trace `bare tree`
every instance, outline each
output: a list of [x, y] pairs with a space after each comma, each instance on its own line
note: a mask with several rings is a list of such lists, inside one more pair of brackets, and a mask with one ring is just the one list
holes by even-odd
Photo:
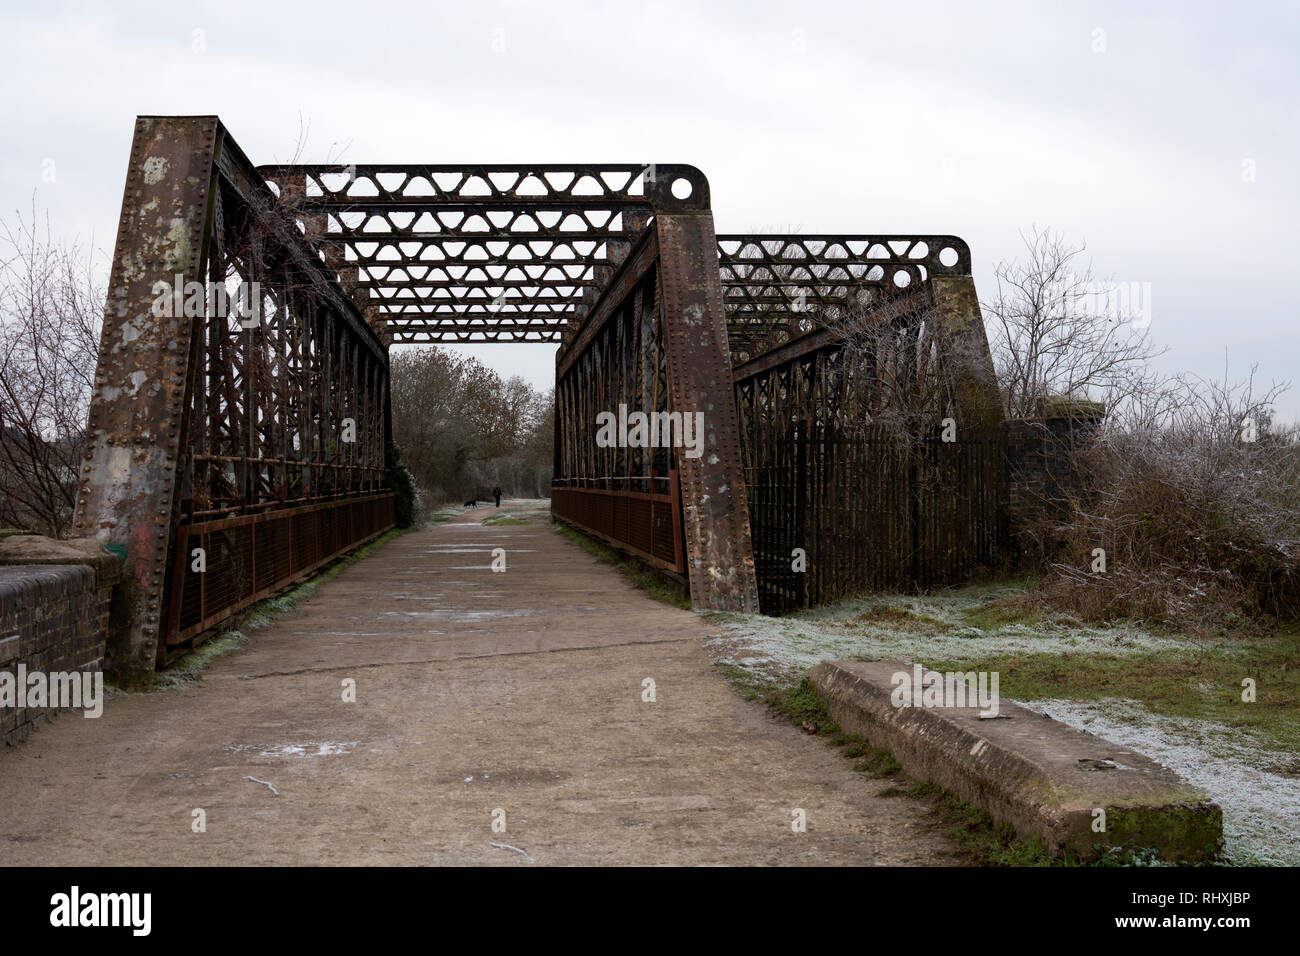
[[508, 495], [538, 496], [549, 490], [554, 418], [553, 395], [536, 393], [521, 376], [505, 380], [478, 361], [441, 348], [408, 348], [394, 353], [391, 364], [394, 435], [420, 488], [435, 501], [455, 500], [481, 493], [486, 486], [501, 485]]
[[996, 371], [1009, 418], [1036, 418], [1043, 400], [1055, 396], [1102, 401], [1108, 409], [1118, 409], [1160, 381], [1150, 362], [1166, 350], [1155, 348], [1149, 336], [1149, 300], [1131, 286], [1096, 279], [1083, 257], [1086, 246], [1068, 244], [1060, 234], [1036, 228], [1024, 238], [1026, 259], [1001, 262], [996, 268], [993, 294], [983, 304]]
[[30, 223], [18, 212], [13, 222], [0, 219], [0, 522], [39, 533], [65, 535], [72, 525], [77, 474], [95, 370], [105, 297], [104, 285], [96, 278], [91, 254], [76, 244], [66, 245], [53, 240], [48, 221], [41, 227], [33, 210]]

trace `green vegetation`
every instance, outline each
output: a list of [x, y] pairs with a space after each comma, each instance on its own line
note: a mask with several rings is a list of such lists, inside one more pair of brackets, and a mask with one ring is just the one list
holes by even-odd
[[463, 502], [473, 497], [481, 500], [490, 497], [489, 489], [499, 485], [507, 497], [542, 497], [550, 487], [554, 436], [554, 400], [551, 391], [538, 391], [519, 375], [505, 379], [479, 361], [449, 349], [416, 346], [393, 351], [390, 363], [392, 420], [392, 435], [405, 452], [405, 462], [425, 500]]
[[1042, 611], [995, 599], [987, 603], [963, 610], [961, 614], [967, 624], [985, 632], [995, 632], [1007, 626], [1033, 626], [1042, 623], [1045, 615]]
[[417, 497], [413, 477], [403, 461], [400, 447], [395, 443], [390, 441], [385, 444], [385, 466], [394, 497], [394, 523], [397, 528], [404, 529], [412, 527], [416, 522]]
[[861, 736], [844, 733], [830, 717], [812, 685], [806, 678], [791, 686], [758, 683], [749, 671], [732, 665], [721, 665], [722, 671], [745, 698], [763, 700], [771, 709], [808, 733], [824, 738], [827, 744], [839, 748], [843, 757], [854, 760], [853, 770], [879, 778], [897, 778], [902, 782], [881, 790], [881, 796], [908, 796], [926, 801], [930, 812], [944, 825], [970, 863], [983, 866], [1033, 866], [1078, 865], [1076, 858], [1054, 859], [1039, 841], [1025, 841], [1008, 825], [995, 823], [989, 815], [930, 783], [908, 781], [899, 763], [887, 750], [874, 747]]
[[202, 679], [202, 673], [215, 658], [245, 646], [249, 639], [241, 630], [232, 629], [202, 643], [186, 653], [166, 669], [155, 674], [152, 689], [157, 690], [171, 689], [198, 682]]
[[509, 514], [502, 513], [485, 519], [480, 524], [487, 526], [501, 526], [526, 525], [530, 523], [528, 520], [522, 519]]
[[[901, 765], [886, 749], [866, 747], [857, 756], [862, 758], [855, 763], [854, 770], [860, 772], [866, 772], [878, 777], [892, 776], [901, 772]], [[845, 756], [856, 756], [846, 750]]]
[[[1009, 824], [997, 824], [989, 814], [930, 782], [910, 781], [893, 755], [859, 736], [843, 732], [830, 717], [807, 677], [793, 683], [770, 680], [750, 668], [731, 663], [718, 663], [719, 669], [743, 698], [762, 702], [794, 725], [840, 749], [841, 755], [854, 761], [853, 770], [878, 778], [896, 778], [899, 782], [880, 790], [880, 797], [906, 796], [925, 801], [931, 814], [953, 838], [967, 862], [980, 866], [1127, 866], [1160, 865], [1155, 852], [1149, 849], [1112, 848], [1100, 859], [1087, 863], [1072, 851], [1059, 858], [1052, 856], [1041, 841], [1021, 839]], [[957, 662], [926, 662], [930, 667], [956, 669]], [[987, 669], [993, 665], [961, 663], [963, 669]], [[1061, 696], [1069, 689], [1053, 684], [1051, 693]], [[1116, 666], [1121, 672], [1128, 659], [1116, 660]], [[1010, 661], [1002, 673], [1010, 673]]]
[[[923, 594], [874, 593], [778, 618], [738, 614], [710, 614], [722, 632], [708, 641], [729, 679], [745, 697], [770, 701], [790, 693], [786, 716], [805, 710], [798, 723], [820, 724], [798, 687], [808, 668], [825, 659], [905, 660], [937, 670], [998, 672], [1002, 698], [1028, 702], [1058, 719], [1125, 743], [1174, 767], [1182, 776], [1211, 794], [1224, 809], [1225, 861], [1235, 864], [1294, 865], [1300, 844], [1287, 822], [1295, 781], [1300, 778], [1300, 622], [1272, 623], [1264, 617], [1189, 633], [1165, 623], [1136, 620], [1086, 621], [1045, 601], [1038, 579], [991, 581]], [[1037, 850], [1014, 843], [981, 818], [968, 819], [959, 805], [936, 799], [935, 811], [975, 858], [990, 865], [1033, 862]], [[1154, 861], [1151, 852], [1109, 852], [1100, 865], [1144, 865]], [[1242, 702], [1243, 680], [1254, 680], [1255, 702]], [[887, 787], [885, 796], [903, 796], [904, 786]], [[858, 758], [868, 772], [883, 766]]]
[[982, 866], [1035, 867], [1065, 866], [1124, 867], [1162, 865], [1154, 848], [1109, 847], [1096, 861], [1084, 862], [1072, 848], [1059, 858], [1053, 857], [1039, 839], [1023, 840], [1010, 825], [996, 823], [988, 813], [961, 800], [950, 792], [929, 783], [919, 783], [908, 789], [910, 795], [931, 801], [931, 812], [941, 820], [970, 863]]
[[555, 530], [581, 547], [590, 554], [613, 566], [630, 582], [656, 600], [679, 608], [690, 609], [691, 605], [686, 588], [635, 557], [626, 555], [583, 533], [564, 523], [556, 522], [554, 526]]
[[[1300, 634], [1293, 628], [1250, 640], [1218, 643], [1191, 654], [1181, 648], [1124, 655], [1053, 653], [990, 654], [961, 658], [921, 655], [917, 661], [936, 670], [995, 671], [1000, 675], [1000, 694], [1016, 700], [1060, 699], [1083, 700], [1123, 699], [1137, 702], [1155, 715], [1211, 721], [1246, 732], [1266, 748], [1300, 754]], [[1246, 677], [1256, 681], [1256, 703], [1242, 705], [1242, 682]], [[1300, 774], [1299, 757], [1289, 771]]]
[[152, 690], [171, 689], [200, 681], [204, 670], [218, 657], [245, 646], [250, 638], [243, 631], [263, 628], [313, 594], [321, 584], [337, 576], [347, 567], [363, 559], [394, 538], [406, 533], [411, 529], [393, 529], [337, 561], [308, 580], [279, 595], [257, 602], [236, 617], [230, 628], [196, 645], [165, 669], [154, 675]]
[[[1209, 721], [1244, 733], [1264, 749], [1300, 753], [1300, 624], [1239, 626], [1212, 636], [1184, 634], [1165, 625], [1130, 621], [1087, 623], [1069, 613], [1053, 610], [1041, 601], [1035, 578], [965, 586], [923, 595], [873, 594], [777, 619], [740, 615], [717, 615], [729, 635], [719, 642], [746, 651], [745, 667], [772, 681], [791, 683], [818, 661], [836, 659], [903, 659], [944, 671], [997, 671], [1000, 676], [1000, 695], [1014, 700], [1132, 701], [1157, 717]], [[1242, 706], [1242, 681], [1255, 680], [1256, 703]]]
[[929, 802], [931, 813], [939, 819], [960, 848], [963, 855], [971, 864], [983, 866], [1044, 866], [1079, 865], [1077, 858], [1070, 856], [1060, 859], [1053, 858], [1040, 840], [1021, 840], [1009, 824], [998, 824], [984, 811], [964, 802], [949, 792], [930, 783], [915, 783], [906, 790], [909, 795]]
[[943, 626], [943, 621], [932, 615], [920, 612], [912, 608], [882, 603], [869, 607], [846, 622], [847, 626], [878, 625], [920, 632], [931, 632]]

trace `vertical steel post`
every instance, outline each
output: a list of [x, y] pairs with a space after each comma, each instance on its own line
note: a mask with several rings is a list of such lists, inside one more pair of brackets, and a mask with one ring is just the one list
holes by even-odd
[[106, 667], [127, 685], [150, 679], [158, 656], [163, 592], [176, 504], [178, 466], [194, 378], [192, 337], [203, 317], [176, 316], [177, 308], [155, 309], [155, 283], [203, 282], [221, 131], [216, 117], [142, 117], [136, 121], [102, 332], [75, 521], [77, 534], [96, 537], [125, 555], [124, 580], [125, 618], [108, 646]]
[[696, 608], [758, 612], [758, 601], [740, 439], [712, 213], [707, 209], [657, 215], [664, 334], [667, 353], [671, 410], [684, 414], [703, 413], [703, 449], [699, 458], [688, 457], [682, 448], [677, 453], [692, 603]]

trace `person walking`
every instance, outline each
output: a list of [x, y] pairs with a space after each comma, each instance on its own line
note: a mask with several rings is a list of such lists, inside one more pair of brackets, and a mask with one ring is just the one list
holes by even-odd
[[495, 505], [499, 508], [501, 504], [502, 490], [499, 486], [495, 486], [492, 490], [492, 493], [495, 500]]

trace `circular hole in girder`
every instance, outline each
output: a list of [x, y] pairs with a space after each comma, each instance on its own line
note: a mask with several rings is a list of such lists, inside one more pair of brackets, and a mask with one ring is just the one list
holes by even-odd
[[943, 248], [939, 254], [939, 261], [945, 266], [950, 267], [956, 265], [959, 259], [959, 254], [955, 248], [949, 246]]
[[906, 270], [897, 270], [893, 276], [893, 282], [896, 287], [901, 288], [905, 288], [911, 284], [911, 274]]
[[671, 185], [671, 190], [674, 197], [680, 200], [684, 200], [690, 197], [693, 191], [693, 186], [689, 180], [683, 177], [678, 177]]

